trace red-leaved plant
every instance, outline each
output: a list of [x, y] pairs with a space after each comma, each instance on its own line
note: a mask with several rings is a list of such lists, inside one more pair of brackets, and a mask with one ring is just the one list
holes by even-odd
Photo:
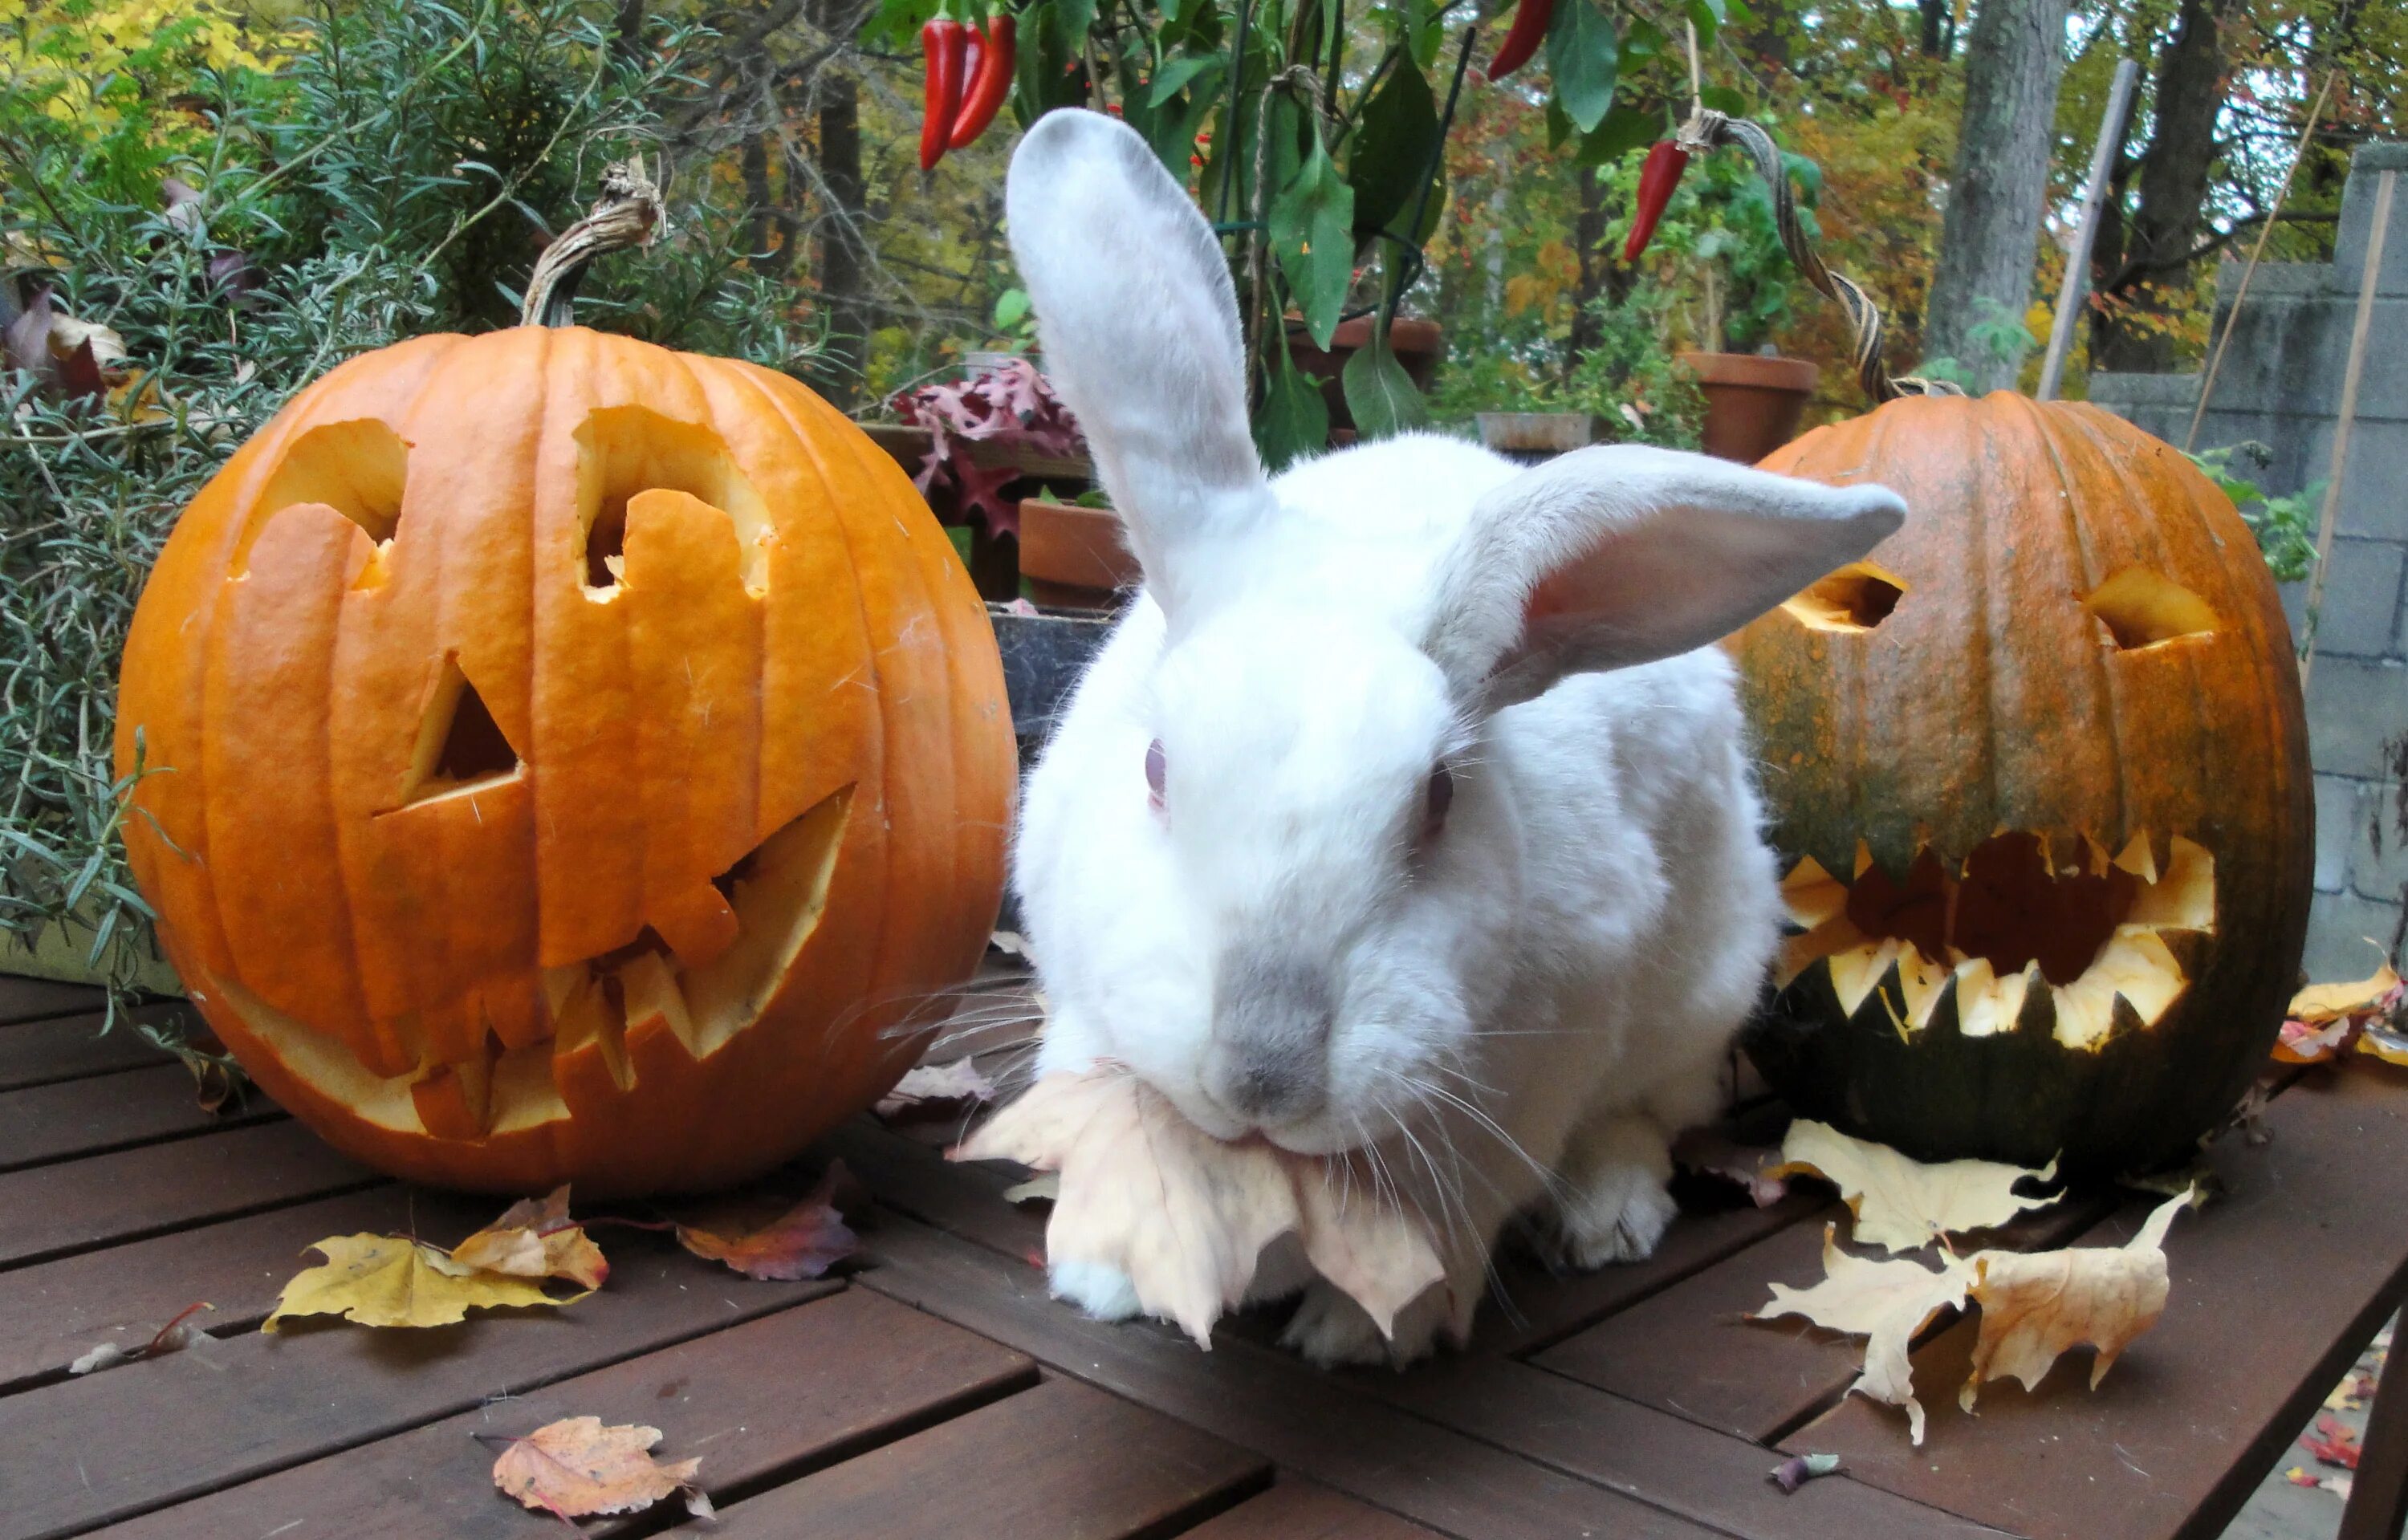
[[962, 379], [924, 385], [894, 396], [888, 405], [902, 422], [929, 429], [933, 442], [913, 482], [924, 496], [934, 497], [939, 489], [952, 491], [963, 514], [982, 520], [991, 535], [1018, 535], [1018, 502], [1003, 495], [1004, 487], [1024, 476], [1021, 466], [1008, 462], [983, 465], [974, 462], [963, 441], [980, 441], [1033, 457], [1078, 459], [1087, 452], [1075, 420], [1043, 377], [1024, 359], [1012, 358]]

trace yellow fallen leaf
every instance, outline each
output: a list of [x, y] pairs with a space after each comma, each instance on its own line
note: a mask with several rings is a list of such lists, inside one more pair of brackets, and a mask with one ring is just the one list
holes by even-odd
[[633, 1425], [606, 1425], [594, 1416], [555, 1420], [509, 1444], [495, 1461], [492, 1477], [497, 1489], [529, 1507], [569, 1520], [587, 1516], [638, 1511], [690, 1485], [697, 1473], [699, 1457], [664, 1465], [648, 1452], [663, 1434], [655, 1428]]
[[1050, 1263], [1091, 1262], [1126, 1275], [1146, 1312], [1175, 1321], [1203, 1347], [1220, 1315], [1242, 1302], [1265, 1246], [1294, 1233], [1315, 1269], [1361, 1305], [1386, 1334], [1398, 1312], [1445, 1276], [1425, 1219], [1375, 1201], [1361, 1173], [1340, 1173], [1343, 1159], [1296, 1155], [1259, 1141], [1226, 1144], [1195, 1128], [1164, 1098], [1125, 1071], [1097, 1070], [1049, 1075], [983, 1125], [952, 1153], [956, 1160], [1011, 1160], [1060, 1177], [1046, 1238]]
[[462, 1265], [438, 1248], [404, 1237], [363, 1233], [325, 1238], [312, 1247], [329, 1259], [325, 1264], [306, 1269], [286, 1284], [277, 1308], [261, 1328], [271, 1333], [284, 1318], [331, 1313], [370, 1326], [429, 1327], [460, 1321], [469, 1308], [566, 1305], [584, 1295], [555, 1298], [545, 1293], [538, 1282]]
[[1971, 1411], [1982, 1382], [2012, 1376], [2034, 1390], [2064, 1350], [2086, 1342], [2097, 1348], [2089, 1384], [2095, 1389], [2127, 1345], [2155, 1326], [2167, 1303], [2170, 1282], [2162, 1243], [2176, 1212], [2194, 1200], [2187, 1190], [2157, 1207], [2132, 1240], [2121, 1248], [2075, 1248], [2035, 1254], [1988, 1250], [1969, 1259], [1975, 1276], [1971, 1292], [1982, 1307], [1980, 1333], [1972, 1356], [1972, 1373], [1960, 1391], [1960, 1405]]
[[450, 1252], [451, 1260], [465, 1266], [516, 1277], [535, 1278], [562, 1277], [590, 1290], [601, 1287], [609, 1270], [601, 1250], [569, 1217], [569, 1185], [563, 1184], [544, 1199], [523, 1199], [505, 1211], [493, 1224], [466, 1238]]
[[2287, 1018], [2316, 1026], [2378, 1007], [2403, 981], [2386, 962], [2365, 980], [2309, 985], [2297, 992], [2288, 1005]]
[[1782, 1163], [1763, 1174], [1770, 1178], [1809, 1172], [1835, 1183], [1856, 1219], [1851, 1239], [1896, 1252], [1927, 1246], [1942, 1234], [1998, 1226], [2024, 1211], [2055, 1204], [2063, 1194], [2029, 1198], [2013, 1191], [2019, 1180], [2049, 1181], [2055, 1176], [2056, 1162], [2037, 1171], [1976, 1159], [1925, 1165], [1882, 1145], [1853, 1138], [1821, 1122], [1800, 1118], [1792, 1123], [1781, 1148]]
[[1906, 1409], [1913, 1444], [1922, 1445], [1926, 1412], [1912, 1391], [1910, 1350], [1914, 1337], [1942, 1310], [1960, 1307], [1974, 1278], [1970, 1264], [1947, 1256], [1937, 1272], [1911, 1260], [1873, 1261], [1842, 1252], [1835, 1241], [1835, 1226], [1826, 1224], [1823, 1258], [1827, 1278], [1805, 1290], [1774, 1282], [1770, 1305], [1749, 1319], [1767, 1319], [1794, 1314], [1828, 1329], [1868, 1336], [1865, 1368], [1849, 1391]]

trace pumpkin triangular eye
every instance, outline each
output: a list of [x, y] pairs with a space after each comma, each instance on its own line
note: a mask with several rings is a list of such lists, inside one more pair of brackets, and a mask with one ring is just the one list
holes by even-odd
[[456, 654], [447, 654], [430, 697], [398, 806], [407, 806], [520, 774], [523, 763], [473, 684], [460, 669]]

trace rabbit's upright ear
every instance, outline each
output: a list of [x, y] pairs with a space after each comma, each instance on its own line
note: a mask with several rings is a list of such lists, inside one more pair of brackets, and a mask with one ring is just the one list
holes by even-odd
[[1154, 594], [1175, 622], [1211, 587], [1211, 573], [1226, 565], [1217, 550], [1269, 517], [1275, 507], [1251, 435], [1233, 285], [1220, 247], [1198, 211], [1138, 134], [1110, 117], [1074, 108], [1049, 113], [1022, 139], [1009, 171], [1006, 206], [1011, 245], [1037, 317], [1045, 371], [1080, 421], [1105, 489], [1122, 516]]
[[1424, 648], [1444, 671], [1457, 699], [1491, 710], [1540, 694], [1566, 674], [1629, 665], [1672, 655], [1714, 641], [1870, 549], [1903, 522], [1903, 501], [1880, 485], [1836, 487], [1784, 477], [1695, 454], [1637, 446], [1581, 449], [1529, 471], [1483, 497], [1462, 536], [1439, 564]]

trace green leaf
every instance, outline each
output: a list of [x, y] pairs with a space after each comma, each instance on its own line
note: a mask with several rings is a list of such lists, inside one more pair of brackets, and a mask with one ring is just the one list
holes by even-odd
[[1057, 0], [1042, 0], [1023, 14], [1012, 101], [1014, 115], [1024, 129], [1032, 125], [1038, 118], [1055, 107], [1079, 104], [1086, 98], [1086, 80], [1076, 52], [1063, 52], [1053, 21]]
[[1063, 59], [1079, 58], [1096, 12], [1096, 0], [1051, 0], [1050, 40]]
[[1440, 135], [1437, 107], [1428, 80], [1408, 59], [1399, 59], [1362, 110], [1349, 150], [1346, 180], [1354, 192], [1354, 228], [1358, 238], [1368, 238], [1408, 213], [1429, 168]]
[[1326, 349], [1338, 324], [1351, 282], [1355, 244], [1352, 235], [1355, 192], [1342, 180], [1316, 134], [1309, 156], [1269, 207], [1268, 220], [1271, 248], [1316, 345]]
[[1696, 31], [1698, 46], [1701, 52], [1710, 49], [1726, 15], [1724, 0], [1686, 0], [1684, 13]]
[[1610, 21], [1588, 0], [1559, 0], [1548, 35], [1547, 47], [1555, 94], [1567, 114], [1584, 135], [1596, 130], [1611, 108], [1619, 66], [1620, 44]]
[[1700, 92], [1700, 100], [1705, 107], [1730, 116], [1744, 116], [1747, 108], [1746, 99], [1738, 90], [1725, 86], [1707, 86]]
[[1448, 7], [1443, 0], [1408, 0], [1405, 24], [1408, 50], [1414, 64], [1423, 70], [1429, 70], [1436, 63], [1444, 40], [1444, 20]]
[[1180, 184], [1186, 185], [1193, 173], [1192, 160], [1197, 151], [1196, 136], [1220, 100], [1220, 81], [1226, 66], [1217, 58], [1195, 77], [1185, 97], [1154, 111], [1148, 138], [1158, 158]]
[[1573, 126], [1559, 104], [1551, 93], [1545, 104], [1546, 125], [1550, 150], [1556, 150], [1575, 135]]
[[1209, 69], [1217, 72], [1226, 67], [1226, 59], [1221, 54], [1182, 55], [1166, 63], [1153, 77], [1147, 98], [1148, 106], [1159, 107], [1182, 90], [1201, 73]]
[[1427, 405], [1389, 347], [1384, 328], [1375, 324], [1370, 342], [1349, 357], [1340, 375], [1343, 395], [1362, 442], [1389, 437], [1428, 422]]
[[1014, 287], [1004, 291], [996, 299], [993, 312], [993, 321], [997, 330], [1008, 332], [1017, 327], [1028, 315], [1031, 306], [1030, 297], [1024, 289]]
[[1283, 353], [1282, 367], [1271, 376], [1256, 416], [1254, 429], [1258, 449], [1267, 468], [1275, 474], [1300, 457], [1326, 449], [1329, 430], [1328, 412], [1318, 380], [1295, 368]]
[[1615, 162], [1632, 150], [1651, 144], [1665, 135], [1667, 124], [1663, 112], [1626, 105], [1614, 107], [1593, 133], [1584, 135], [1576, 157], [1582, 164], [1599, 165]]

